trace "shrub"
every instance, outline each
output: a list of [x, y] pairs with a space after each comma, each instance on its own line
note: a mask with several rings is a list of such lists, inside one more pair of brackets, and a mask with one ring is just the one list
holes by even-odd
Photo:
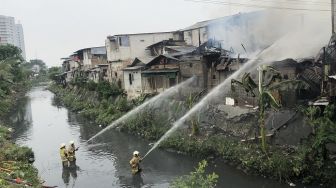
[[205, 171], [206, 166], [207, 168], [207, 162], [204, 160], [200, 162], [194, 172], [191, 172], [190, 175], [188, 175], [178, 178], [172, 182], [171, 186], [174, 188], [211, 188], [215, 187], [218, 180], [218, 175], [214, 173], [210, 174], [206, 174]]

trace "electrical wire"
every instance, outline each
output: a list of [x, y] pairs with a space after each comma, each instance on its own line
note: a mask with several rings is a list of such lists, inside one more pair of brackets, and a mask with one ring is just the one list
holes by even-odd
[[[260, 2], [275, 3], [281, 3], [294, 4], [298, 4], [298, 3], [302, 5], [302, 3], [313, 4], [319, 5], [322, 6], [328, 5], [329, 7], [331, 4], [331, 2], [318, 2], [314, 1], [298, 0], [281, 0], [277, 1], [271, 0], [245, 0], [248, 1]], [[239, 3], [241, 3], [240, 1]]]
[[287, 7], [271, 6], [259, 5], [253, 4], [235, 3], [221, 1], [211, 0], [183, 0], [185, 1], [199, 3], [212, 4], [229, 5], [233, 6], [250, 7], [257, 8], [274, 9], [287, 10], [304, 11], [316, 11], [325, 12], [329, 12], [332, 10], [330, 9], [317, 9], [299, 8]]

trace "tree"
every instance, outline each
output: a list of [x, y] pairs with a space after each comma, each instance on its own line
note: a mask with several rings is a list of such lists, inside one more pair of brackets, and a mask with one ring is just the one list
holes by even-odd
[[[190, 122], [191, 124], [192, 132], [191, 134], [195, 136], [196, 135], [199, 133], [199, 121], [198, 119], [194, 114], [191, 118]], [[199, 98], [199, 94], [193, 96], [192, 93], [190, 93], [185, 102], [185, 104], [188, 110], [190, 110], [198, 99]]]
[[14, 82], [18, 82], [24, 80], [24, 74], [22, 69], [20, 66], [23, 61], [23, 59], [21, 55], [21, 50], [18, 48], [12, 45], [0, 45], [0, 89], [4, 90], [8, 89], [9, 85], [9, 84], [13, 84]]
[[52, 81], [57, 81], [58, 79], [57, 75], [58, 77], [59, 73], [60, 75], [62, 71], [61, 72], [61, 67], [52, 67], [48, 69], [48, 75], [49, 79], [54, 80]]
[[[285, 80], [283, 81], [280, 73], [272, 67], [267, 65], [258, 67], [259, 75], [259, 82], [257, 85], [251, 77], [249, 73], [245, 73], [242, 78], [242, 81], [238, 81], [234, 79], [231, 80], [231, 87], [234, 92], [236, 88], [234, 87], [239, 86], [245, 89], [245, 91], [251, 93], [255, 97], [256, 89], [258, 93], [259, 119], [260, 132], [262, 143], [262, 148], [265, 153], [266, 151], [266, 143], [265, 120], [265, 109], [270, 108], [276, 109], [280, 108], [280, 104], [275, 98], [272, 93], [273, 92], [281, 90], [290, 89], [290, 88], [295, 89], [299, 87], [308, 86], [301, 81], [297, 80]], [[267, 77], [270, 79], [263, 79]]]
[[21, 49], [18, 48], [13, 45], [9, 44], [5, 45], [0, 45], [0, 61], [1, 61], [9, 59], [16, 59], [21, 61], [22, 63], [23, 61], [23, 57], [21, 55], [22, 52]]

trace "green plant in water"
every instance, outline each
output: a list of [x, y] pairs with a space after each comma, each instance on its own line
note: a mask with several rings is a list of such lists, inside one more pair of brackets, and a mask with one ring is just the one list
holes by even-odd
[[178, 178], [172, 182], [171, 187], [176, 188], [213, 188], [215, 187], [218, 180], [218, 175], [214, 173], [210, 174], [206, 174], [205, 171], [206, 166], [207, 168], [207, 161], [203, 160], [204, 161], [199, 162], [198, 166], [195, 170], [195, 171], [190, 173], [190, 175], [188, 175]]

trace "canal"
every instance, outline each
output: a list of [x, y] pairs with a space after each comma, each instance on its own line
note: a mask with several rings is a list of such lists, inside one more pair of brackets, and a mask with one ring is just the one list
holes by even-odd
[[[142, 180], [133, 180], [130, 172], [129, 161], [134, 150], [138, 150], [143, 154], [147, 152], [150, 148], [149, 142], [129, 134], [123, 133], [113, 130], [109, 131], [101, 137], [99, 142], [92, 144], [87, 144], [86, 141], [97, 132], [101, 130], [96, 124], [65, 108], [56, 104], [54, 98], [54, 94], [42, 87], [34, 87], [27, 95], [26, 100], [24, 100], [10, 119], [11, 124], [15, 129], [14, 137], [17, 144], [31, 147], [35, 154], [35, 160], [34, 165], [38, 168], [40, 177], [50, 186], [67, 187], [90, 188], [95, 187], [99, 188], [116, 187], [168, 187], [170, 182], [176, 178], [187, 174], [195, 168], [200, 159], [169, 152], [159, 149], [151, 153], [142, 164], [143, 171], [142, 176]], [[210, 164], [210, 171], [215, 171], [219, 176], [218, 187], [236, 187], [240, 188], [247, 187], [254, 188], [269, 187], [276, 188], [288, 186], [269, 179], [265, 179], [261, 177], [249, 176], [238, 170], [221, 162]], [[79, 149], [76, 154], [77, 158], [77, 167], [71, 170], [62, 169], [59, 153], [59, 145], [64, 142], [68, 145], [70, 140], [74, 140]]]

